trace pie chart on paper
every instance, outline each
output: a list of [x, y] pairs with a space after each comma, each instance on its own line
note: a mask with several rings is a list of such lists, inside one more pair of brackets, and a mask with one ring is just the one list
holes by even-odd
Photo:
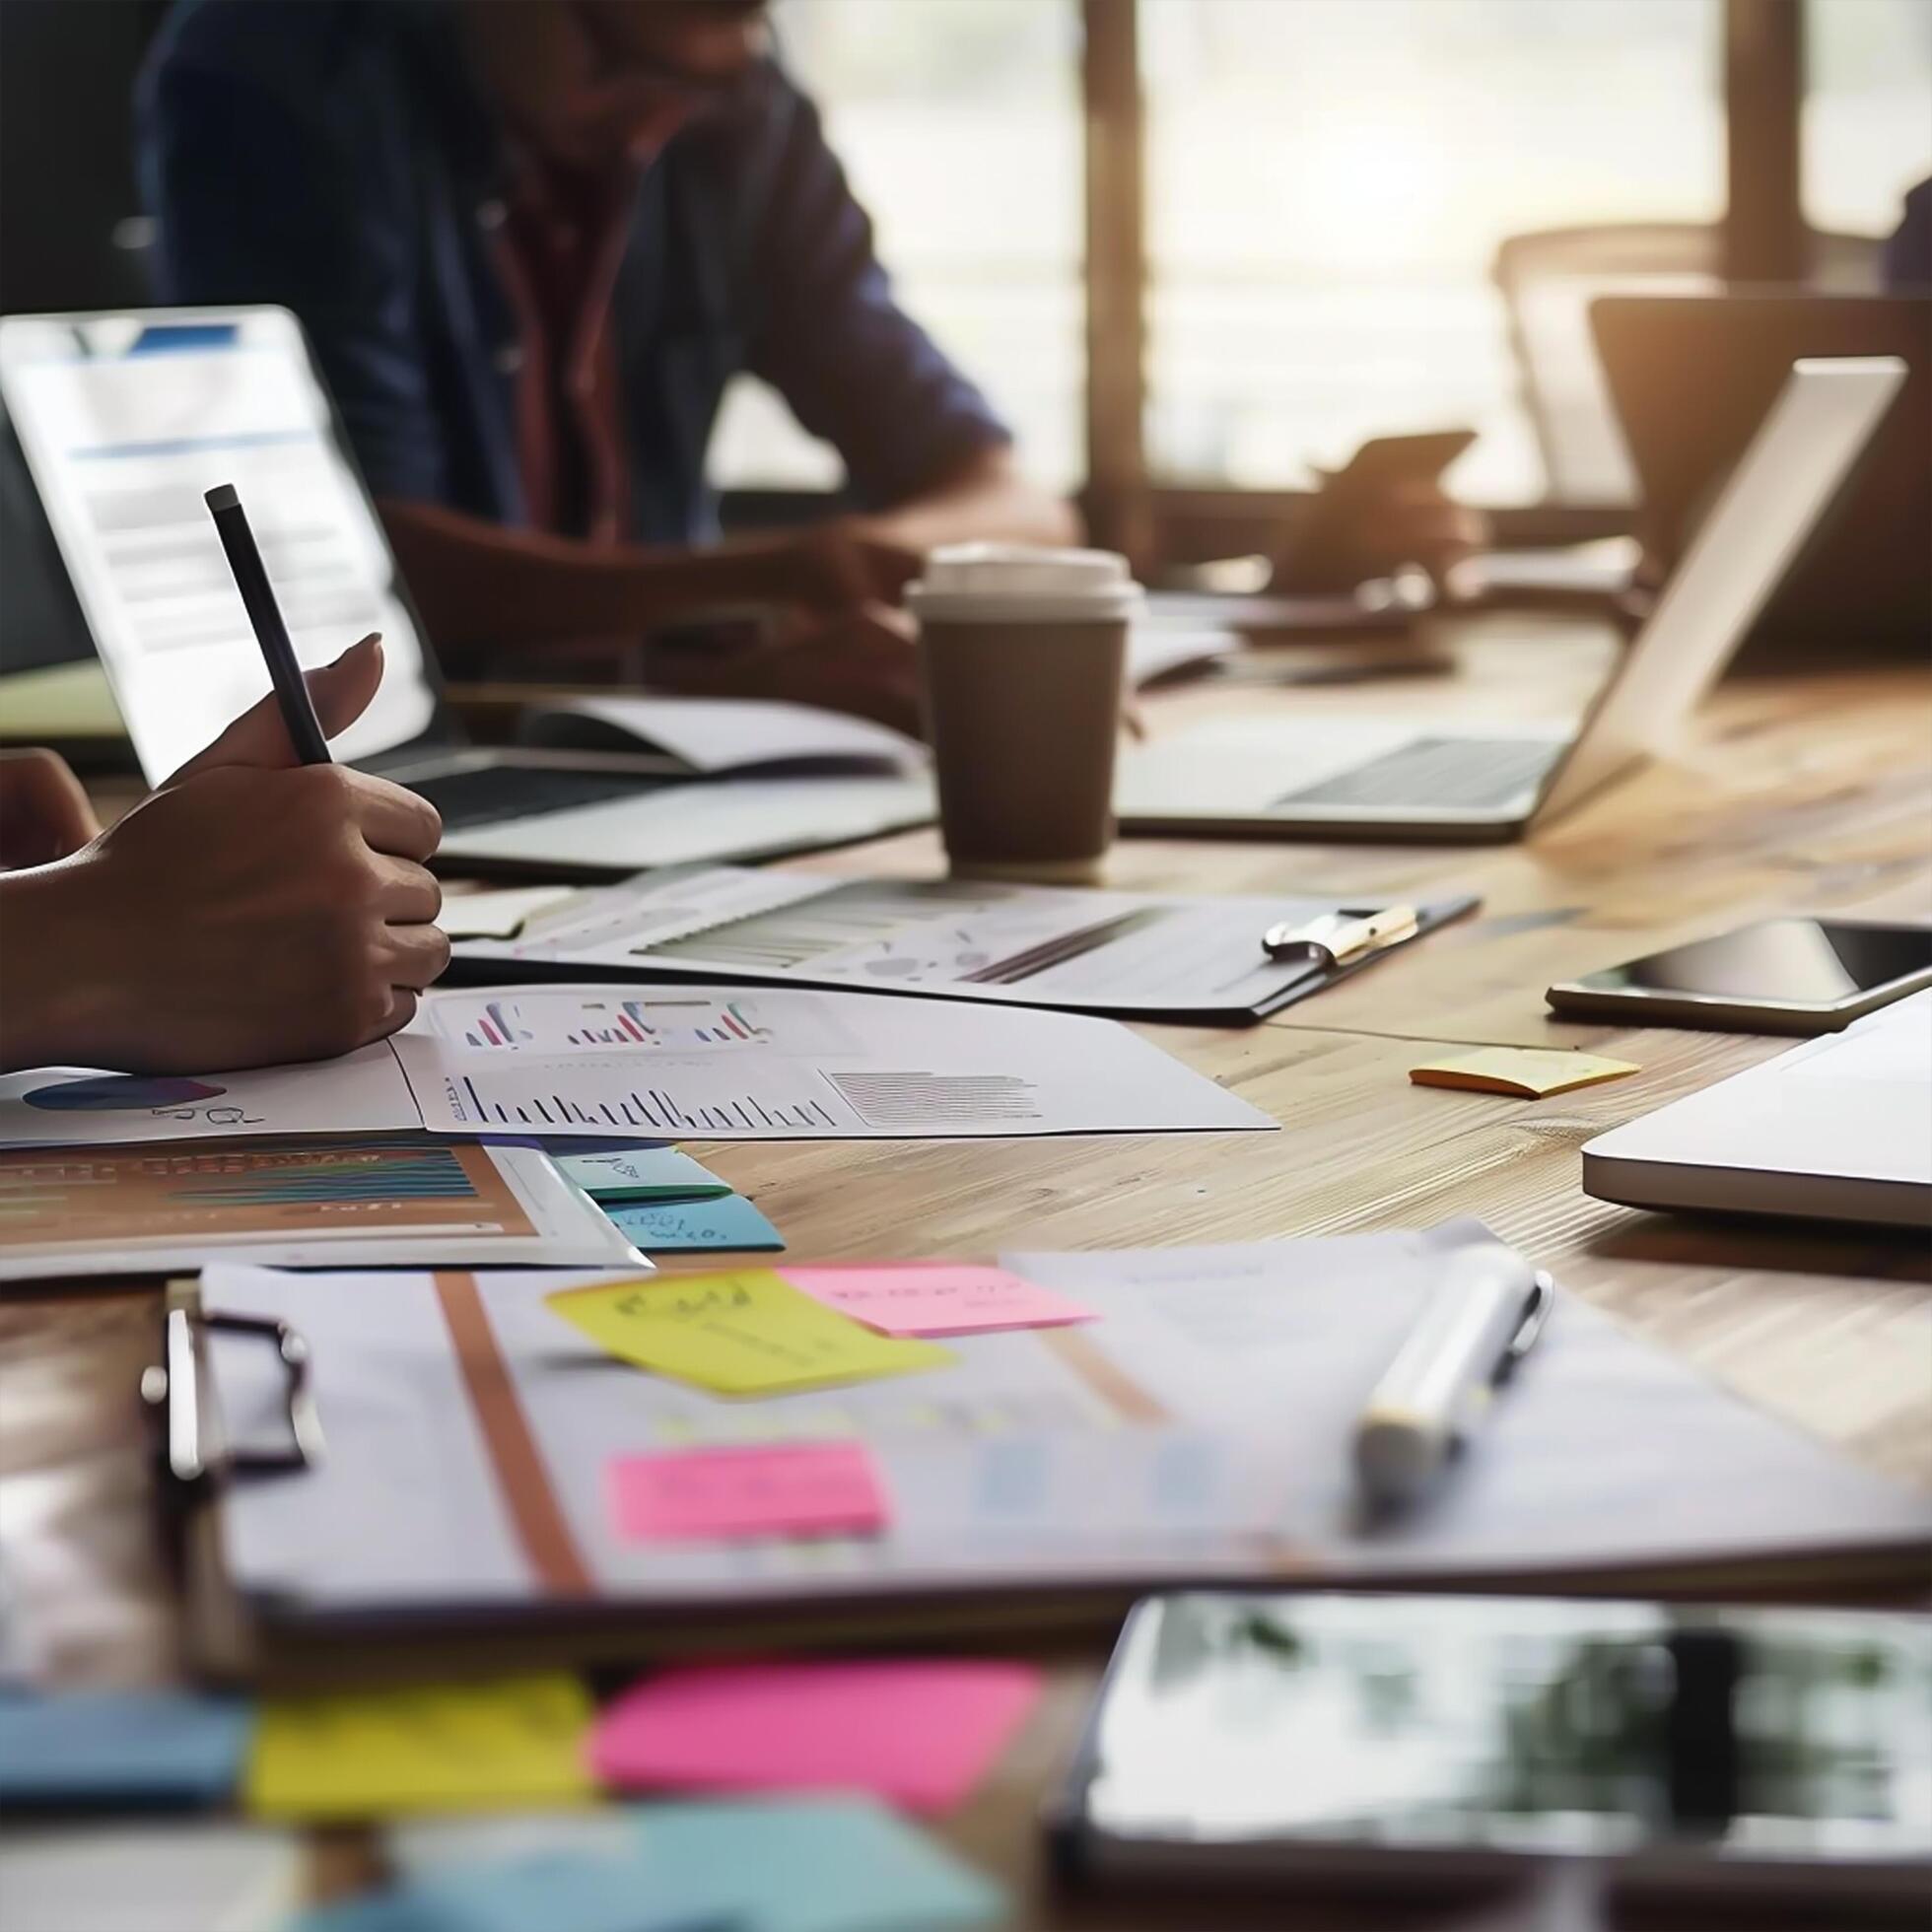
[[220, 1096], [226, 1088], [188, 1077], [105, 1074], [59, 1080], [27, 1091], [19, 1096], [26, 1105], [49, 1112], [101, 1112], [133, 1111], [193, 1104]]

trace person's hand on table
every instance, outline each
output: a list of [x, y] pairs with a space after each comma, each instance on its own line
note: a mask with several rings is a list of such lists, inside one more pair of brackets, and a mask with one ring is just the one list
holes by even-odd
[[1345, 591], [1367, 580], [1387, 576], [1405, 566], [1421, 566], [1439, 584], [1454, 565], [1491, 542], [1488, 518], [1450, 497], [1437, 483], [1410, 481], [1370, 491], [1348, 492], [1345, 502], [1317, 495], [1307, 507], [1303, 525], [1293, 532], [1286, 554], [1276, 562], [1272, 587], [1288, 593]]
[[741, 559], [751, 587], [765, 600], [813, 612], [842, 614], [875, 605], [898, 606], [907, 585], [921, 574], [924, 554], [892, 538], [889, 526], [855, 516], [819, 521], [797, 530], [759, 536], [731, 549], [734, 559]]
[[37, 748], [0, 752], [0, 868], [11, 869], [42, 865], [71, 856], [99, 834], [101, 827], [83, 787], [65, 761], [52, 751]]
[[[403, 789], [339, 765], [298, 767], [272, 696], [237, 721], [207, 749], [71, 858], [0, 880], [6, 996], [0, 1006], [0, 1067], [78, 1063], [133, 1071], [205, 1071], [337, 1055], [396, 1031], [448, 961], [448, 941], [435, 925], [441, 889], [424, 865], [441, 838], [435, 808]], [[324, 732], [338, 734], [367, 708], [381, 678], [380, 645], [371, 637], [307, 678]]]
[[806, 615], [762, 644], [735, 651], [659, 648], [650, 659], [649, 681], [654, 689], [689, 696], [715, 696], [791, 701], [872, 719], [915, 736], [921, 732], [917, 661], [912, 621], [899, 611], [874, 603], [817, 617]]

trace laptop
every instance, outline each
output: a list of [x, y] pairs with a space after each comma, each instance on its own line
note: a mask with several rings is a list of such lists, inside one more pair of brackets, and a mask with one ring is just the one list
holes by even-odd
[[1124, 830], [1135, 831], [1470, 843], [1508, 841], [1569, 809], [1665, 745], [1718, 676], [1855, 467], [1906, 380], [1898, 358], [1799, 361], [1646, 622], [1580, 722], [1560, 734], [1544, 725], [1464, 730], [1424, 716], [1219, 722], [1138, 749], [1125, 757], [1115, 802]]
[[1601, 1200], [1646, 1208], [1837, 1220], [1927, 1227], [1932, 1220], [1932, 990], [1914, 995], [1589, 1141], [1582, 1151], [1584, 1192]]
[[886, 769], [695, 782], [690, 761], [651, 750], [479, 749], [446, 705], [440, 672], [299, 321], [285, 309], [255, 308], [0, 317], [0, 396], [146, 779], [160, 783], [267, 690], [267, 677], [201, 496], [213, 484], [235, 482], [247, 507], [301, 661], [317, 665], [370, 630], [382, 633], [386, 670], [375, 702], [333, 744], [338, 758], [420, 792], [442, 811], [447, 832], [439, 859], [471, 868], [573, 878], [617, 877], [655, 864], [766, 857], [877, 836], [931, 819], [932, 786], [924, 770]]
[[1932, 297], [1768, 291], [1722, 294], [1601, 298], [1591, 306], [1591, 322], [1604, 373], [1643, 501], [1646, 546], [1672, 570], [1797, 359], [1895, 356], [1907, 367], [1906, 386], [1871, 443], [1870, 451], [1750, 631], [1735, 668], [1905, 656], [1923, 662], [1932, 643]]

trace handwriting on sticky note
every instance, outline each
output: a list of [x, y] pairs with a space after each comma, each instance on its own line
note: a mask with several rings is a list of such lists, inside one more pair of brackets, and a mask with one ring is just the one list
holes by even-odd
[[619, 1534], [633, 1541], [685, 1543], [782, 1537], [874, 1534], [885, 1526], [889, 1506], [868, 1449], [857, 1440], [732, 1446], [632, 1456], [613, 1460], [607, 1474], [612, 1513]]
[[593, 1795], [584, 1748], [593, 1710], [580, 1681], [559, 1673], [481, 1682], [271, 1699], [263, 1705], [247, 1768], [244, 1798], [256, 1815], [281, 1818], [350, 1818], [396, 1811], [515, 1808], [575, 1803]]
[[1551, 1049], [1486, 1047], [1412, 1066], [1409, 1079], [1417, 1084], [1538, 1098], [1617, 1078], [1641, 1070], [1633, 1064], [1584, 1053]]
[[783, 1276], [814, 1298], [886, 1335], [901, 1337], [943, 1337], [993, 1331], [1065, 1325], [1094, 1319], [1096, 1311], [999, 1268], [948, 1264], [909, 1264], [888, 1266], [786, 1269]]
[[548, 1306], [608, 1352], [641, 1367], [725, 1396], [765, 1396], [923, 1370], [951, 1362], [949, 1352], [929, 1343], [883, 1338], [818, 1302], [767, 1269], [658, 1277], [559, 1292], [548, 1297]]
[[1040, 1695], [1041, 1674], [1030, 1666], [988, 1660], [902, 1660], [776, 1663], [680, 1669], [644, 1682], [604, 1710], [592, 1747], [593, 1762], [605, 1781], [621, 1788], [681, 1787], [713, 1791], [812, 1790], [867, 1791], [912, 1811], [935, 1815], [963, 1801], [1005, 1746]]

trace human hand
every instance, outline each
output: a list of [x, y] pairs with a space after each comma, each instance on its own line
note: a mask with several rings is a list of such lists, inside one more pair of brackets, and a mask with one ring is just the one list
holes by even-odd
[[[448, 960], [448, 939], [434, 925], [442, 895], [425, 864], [442, 831], [435, 809], [410, 793], [343, 766], [297, 766], [272, 696], [237, 721], [217, 741], [74, 858], [8, 881], [8, 927], [34, 933], [8, 965], [11, 1019], [0, 1047], [6, 1066], [70, 1061], [135, 1071], [205, 1071], [340, 1054], [397, 1030]], [[307, 679], [324, 731], [333, 736], [361, 715], [380, 682], [380, 648], [372, 637]]]
[[900, 612], [874, 602], [829, 616], [805, 619], [759, 646], [740, 651], [658, 650], [651, 659], [650, 680], [655, 688], [684, 695], [773, 699], [807, 704], [874, 720], [916, 736], [921, 732], [917, 658], [912, 621]]
[[758, 539], [760, 588], [773, 602], [797, 605], [812, 611], [844, 612], [871, 605], [898, 606], [907, 585], [919, 576], [925, 563], [923, 553], [894, 539], [889, 532], [859, 517], [829, 519], [780, 536]]
[[0, 752], [0, 868], [34, 867], [66, 858], [86, 845], [101, 829], [83, 787], [63, 759], [47, 749], [34, 749]]
[[1456, 563], [1491, 542], [1487, 517], [1453, 500], [1436, 482], [1414, 480], [1317, 495], [1293, 535], [1287, 555], [1277, 560], [1272, 586], [1288, 593], [1342, 591], [1408, 566], [1421, 566], [1439, 583]]

